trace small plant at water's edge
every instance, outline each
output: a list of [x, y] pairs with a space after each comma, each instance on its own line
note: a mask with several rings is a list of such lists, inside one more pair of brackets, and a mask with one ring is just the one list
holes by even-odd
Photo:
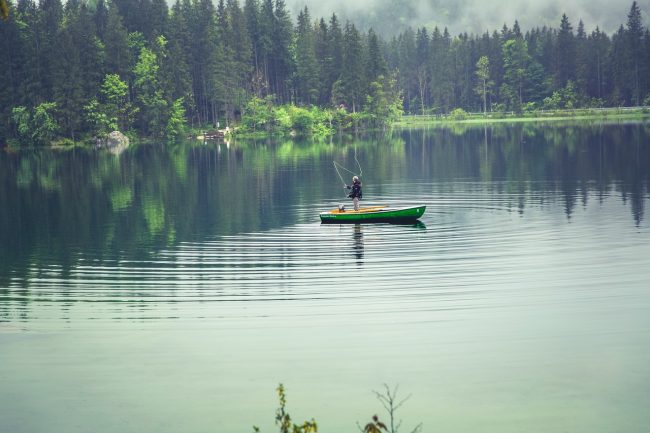
[[[398, 384], [391, 389], [388, 385], [384, 383], [384, 390], [380, 392], [374, 390], [373, 392], [388, 414], [389, 418], [389, 422], [388, 426], [380, 421], [377, 415], [374, 415], [371, 422], [367, 424], [363, 428], [357, 423], [359, 430], [363, 433], [397, 433], [402, 424], [402, 420], [396, 420], [396, 413], [411, 396], [410, 394], [406, 397], [402, 399], [398, 399]], [[418, 423], [409, 433], [419, 433], [422, 429], [422, 423]]]
[[[279, 384], [277, 390], [280, 405], [276, 411], [276, 425], [278, 425], [280, 429], [280, 433], [317, 433], [317, 423], [313, 418], [309, 421], [305, 421], [301, 424], [295, 424], [286, 410], [286, 396], [283, 384]], [[253, 430], [255, 433], [259, 433], [260, 431], [259, 427], [253, 425]]]

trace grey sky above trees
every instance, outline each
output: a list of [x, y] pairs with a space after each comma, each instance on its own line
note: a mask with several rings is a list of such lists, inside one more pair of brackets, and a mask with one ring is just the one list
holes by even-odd
[[[626, 19], [626, 12], [629, 8], [630, 0], [352, 0], [285, 0], [294, 17], [306, 5], [310, 10], [312, 17], [330, 16], [335, 11], [344, 23], [347, 18], [362, 28], [373, 27], [381, 35], [391, 35], [400, 31], [407, 27], [447, 27], [452, 35], [464, 32], [479, 34], [501, 28], [504, 23], [510, 27], [517, 18], [523, 31], [538, 26], [558, 27], [562, 14], [566, 13], [575, 28], [581, 18], [587, 30], [591, 31], [597, 26], [611, 35]], [[637, 0], [646, 26], [650, 21], [650, 0]]]

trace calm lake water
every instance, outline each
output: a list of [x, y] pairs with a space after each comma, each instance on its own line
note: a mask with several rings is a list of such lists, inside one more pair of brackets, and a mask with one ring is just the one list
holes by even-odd
[[[423, 421], [423, 432], [626, 432], [647, 432], [650, 419], [650, 236], [645, 208], [650, 195], [650, 124], [561, 124], [398, 131], [382, 138], [336, 139], [332, 143], [252, 142], [222, 144], [134, 147], [119, 154], [85, 150], [0, 152], [0, 431], [10, 433], [251, 432], [253, 424], [275, 432], [276, 386], [282, 381], [287, 389], [288, 409], [296, 423], [314, 417], [323, 433], [354, 432], [375, 413], [387, 419], [372, 391], [399, 383], [399, 396], [411, 396], [398, 413], [404, 433]], [[332, 161], [362, 174], [365, 204], [428, 205], [419, 225], [320, 225], [318, 212], [348, 202]]]

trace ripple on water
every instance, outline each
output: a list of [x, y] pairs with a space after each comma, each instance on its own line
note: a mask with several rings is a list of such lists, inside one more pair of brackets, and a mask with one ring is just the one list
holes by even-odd
[[[425, 193], [426, 185], [417, 185], [411, 195], [404, 193], [406, 187], [388, 185], [381, 201], [396, 206], [425, 203], [428, 210], [419, 225], [321, 225], [314, 210], [336, 206], [331, 202], [295, 207], [301, 223], [266, 231], [236, 234], [193, 242], [182, 242], [171, 248], [156, 252], [142, 260], [96, 260], [82, 257], [72, 268], [65, 271], [57, 264], [30, 270], [28, 280], [15, 280], [5, 296], [4, 316], [10, 319], [27, 315], [29, 320], [57, 316], [50, 310], [69, 309], [74, 317], [112, 320], [180, 317], [271, 316], [290, 304], [309, 307], [312, 315], [361, 314], [365, 311], [400, 312], [505, 307], [515, 302], [528, 303], [559, 301], [579, 297], [606, 296], [612, 286], [622, 281], [621, 270], [614, 268], [611, 257], [628, 258], [627, 267], [643, 266], [643, 259], [635, 260], [634, 248], [638, 241], [614, 236], [579, 218], [567, 219], [559, 205], [526, 196], [526, 217], [512, 210], [512, 204], [521, 201], [518, 194], [475, 193], [474, 186], [461, 192]], [[598, 223], [621, 224], [616, 213], [601, 213]], [[640, 276], [631, 272], [627, 280], [634, 285]]]

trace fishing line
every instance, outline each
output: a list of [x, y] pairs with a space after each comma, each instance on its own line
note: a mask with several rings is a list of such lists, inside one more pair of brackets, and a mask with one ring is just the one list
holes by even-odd
[[[347, 185], [340, 172], [339, 171], [336, 161], [333, 161], [333, 164], [336, 171], [344, 186], [344, 187], [347, 186]], [[341, 166], [341, 168], [347, 171], [348, 170], [344, 168], [346, 167]]]
[[359, 161], [357, 157], [357, 151], [355, 145], [355, 151], [354, 158], [357, 165], [359, 169], [359, 173], [356, 173], [348, 169], [339, 163], [333, 160], [333, 164], [336, 171], [344, 187], [348, 186], [340, 172], [339, 168], [350, 174], [354, 176], [359, 176], [357, 177], [362, 178], [363, 174], [363, 170]]
[[363, 178], [363, 171], [361, 166], [357, 158], [357, 149], [355, 145], [354, 152], [355, 150], [354, 157], [360, 172], [358, 176], [360, 177], [358, 178]]

